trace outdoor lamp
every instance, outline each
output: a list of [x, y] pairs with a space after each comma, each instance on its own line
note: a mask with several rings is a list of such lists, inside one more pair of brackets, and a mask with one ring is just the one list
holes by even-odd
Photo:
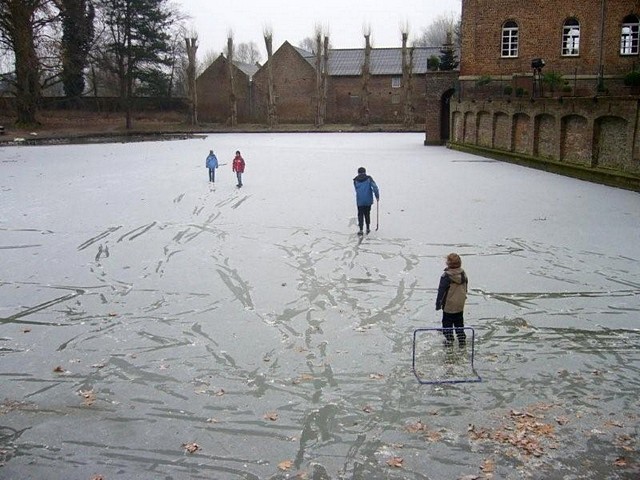
[[536, 58], [532, 60], [531, 65], [532, 68], [539, 71], [540, 70], [545, 66], [545, 61], [541, 58]]

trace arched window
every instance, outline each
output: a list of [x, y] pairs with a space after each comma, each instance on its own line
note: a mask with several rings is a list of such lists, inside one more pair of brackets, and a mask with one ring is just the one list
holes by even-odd
[[562, 43], [562, 56], [579, 56], [580, 32], [580, 24], [575, 18], [571, 18], [564, 21]]
[[513, 21], [508, 21], [504, 23], [502, 30], [501, 55], [503, 57], [518, 57], [518, 24]]
[[622, 24], [621, 32], [620, 55], [637, 55], [639, 51], [638, 45], [639, 33], [639, 21], [637, 15], [630, 15], [625, 17]]

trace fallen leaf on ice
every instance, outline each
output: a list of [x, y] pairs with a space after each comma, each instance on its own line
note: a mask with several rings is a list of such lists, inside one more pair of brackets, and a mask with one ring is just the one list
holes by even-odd
[[422, 431], [426, 431], [428, 427], [419, 420], [415, 423], [407, 425], [406, 430], [410, 433], [416, 433]]
[[486, 459], [480, 467], [481, 470], [485, 473], [490, 473], [494, 472], [495, 468], [495, 463], [494, 461], [490, 459]]
[[402, 457], [393, 457], [386, 461], [386, 463], [390, 466], [396, 468], [401, 468], [404, 460]]
[[369, 375], [369, 378], [378, 380], [383, 379], [384, 379], [384, 375], [379, 373], [374, 373]]
[[362, 408], [362, 409], [365, 413], [369, 413], [373, 412], [373, 407], [372, 407], [368, 405]]
[[278, 469], [283, 470], [290, 470], [293, 466], [293, 461], [289, 460], [284, 460], [277, 465]]
[[625, 457], [619, 457], [614, 461], [614, 465], [618, 466], [619, 467], [626, 467], [627, 465], [627, 461]]
[[196, 443], [195, 442], [191, 443], [183, 444], [182, 446], [189, 454], [194, 453], [200, 449], [199, 445]]
[[83, 405], [88, 406], [90, 406], [94, 404], [97, 398], [96, 393], [92, 390], [85, 391], [81, 390], [80, 389], [79, 393], [83, 398]]
[[604, 425], [607, 426], [617, 427], [620, 428], [624, 428], [624, 424], [621, 422], [613, 420], [609, 420], [611, 421], [606, 421]]
[[271, 421], [275, 421], [278, 420], [278, 413], [274, 412], [269, 412], [264, 415], [264, 418]]
[[66, 372], [64, 368], [61, 366], [56, 366], [53, 370], [54, 372], [59, 373], [64, 373]]

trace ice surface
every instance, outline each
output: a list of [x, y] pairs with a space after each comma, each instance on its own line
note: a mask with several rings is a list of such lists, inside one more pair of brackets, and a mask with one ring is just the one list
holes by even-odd
[[[495, 478], [553, 478], [550, 472], [567, 471], [567, 478], [633, 478], [640, 460], [630, 438], [638, 438], [640, 343], [640, 198], [637, 194], [422, 144], [422, 134], [219, 134], [185, 141], [0, 148], [0, 358], [0, 478], [231, 478], [425, 478], [455, 478], [479, 473], [487, 457], [496, 462]], [[471, 282], [465, 322], [477, 330], [475, 366], [483, 383], [437, 387], [420, 385], [411, 371], [412, 335], [416, 328], [440, 326], [434, 296], [446, 253], [458, 251]], [[477, 438], [468, 433], [470, 424], [497, 432], [514, 411], [535, 411], [537, 422], [552, 425], [555, 436], [540, 438], [540, 456], [496, 434]], [[380, 186], [378, 230], [359, 240], [352, 179], [363, 165]], [[230, 161], [238, 148], [247, 162], [243, 189], [236, 189]], [[214, 184], [209, 183], [204, 159], [213, 148], [221, 164]], [[404, 458], [401, 470], [385, 463], [393, 457]], [[201, 448], [190, 455], [182, 446], [193, 442]], [[411, 429], [419, 419], [430, 431]]]

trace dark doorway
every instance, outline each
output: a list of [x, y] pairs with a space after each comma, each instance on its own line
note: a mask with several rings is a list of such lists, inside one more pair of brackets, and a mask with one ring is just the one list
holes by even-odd
[[443, 93], [440, 104], [440, 116], [441, 114], [440, 123], [440, 136], [442, 143], [446, 143], [450, 138], [450, 102], [455, 90], [451, 89]]

